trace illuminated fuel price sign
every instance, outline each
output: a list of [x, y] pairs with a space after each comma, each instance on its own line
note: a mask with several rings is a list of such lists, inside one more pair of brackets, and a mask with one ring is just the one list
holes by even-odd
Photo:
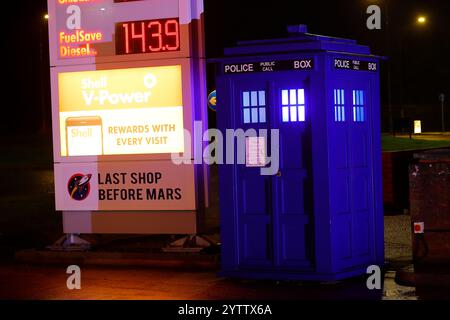
[[203, 28], [204, 23], [203, 10], [203, 0], [52, 0], [48, 0], [49, 19], [50, 61], [52, 66], [93, 64], [130, 61], [139, 61], [149, 59], [167, 59], [196, 56], [204, 57]]
[[180, 33], [179, 18], [173, 18], [171, 19], [147, 20], [139, 21], [121, 22], [116, 24], [115, 32], [116, 54], [118, 55], [135, 54], [180, 51]]

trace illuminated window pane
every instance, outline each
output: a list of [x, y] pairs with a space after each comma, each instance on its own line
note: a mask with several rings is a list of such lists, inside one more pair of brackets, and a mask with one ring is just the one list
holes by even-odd
[[296, 122], [297, 120], [297, 107], [293, 106], [295, 107], [290, 107], [290, 118], [291, 122]]
[[258, 92], [256, 91], [252, 91], [251, 94], [251, 106], [258, 106]]
[[287, 90], [282, 90], [282, 105], [285, 106], [289, 105], [289, 91]]
[[266, 98], [265, 91], [259, 91], [259, 106], [265, 106], [266, 104]]
[[306, 104], [305, 89], [288, 89], [284, 90], [281, 90], [282, 98], [282, 122], [302, 122], [306, 121], [306, 109], [305, 102]]
[[341, 89], [334, 89], [334, 118], [335, 122], [344, 122], [346, 121], [345, 110], [345, 90]]
[[258, 123], [258, 108], [253, 108], [251, 109], [252, 119], [252, 123]]
[[301, 122], [305, 122], [305, 108], [304, 106], [300, 106], [298, 107], [298, 111], [299, 121]]
[[289, 122], [289, 107], [283, 107], [282, 110], [283, 120], [281, 121], [285, 122]]
[[365, 112], [364, 99], [364, 91], [362, 90], [353, 90], [354, 101], [353, 108], [353, 118], [354, 122], [365, 122], [366, 120]]
[[251, 109], [247, 108], [245, 109], [244, 110], [244, 122], [245, 124], [249, 124], [251, 122], [250, 115], [250, 110]]
[[264, 108], [260, 108], [259, 111], [259, 122], [261, 123], [265, 123], [266, 121], [266, 109]]
[[297, 90], [290, 90], [290, 103], [289, 103], [292, 107], [292, 105], [296, 105], [297, 103]]
[[249, 107], [250, 105], [250, 96], [249, 92], [243, 92], [243, 106], [245, 107]]
[[305, 94], [304, 89], [299, 89], [298, 92], [298, 104], [300, 105], [304, 105], [305, 103]]
[[267, 121], [266, 116], [266, 92], [263, 90], [255, 91], [242, 91], [243, 107], [243, 121], [245, 124], [254, 123], [264, 123]]
[[354, 99], [353, 104], [356, 106], [363, 106], [364, 104], [364, 91], [360, 90], [354, 90], [353, 93]]

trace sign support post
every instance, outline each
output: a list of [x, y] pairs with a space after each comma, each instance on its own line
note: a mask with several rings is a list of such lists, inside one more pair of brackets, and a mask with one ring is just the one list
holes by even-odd
[[439, 98], [439, 99], [441, 103], [441, 112], [442, 128], [442, 132], [445, 133], [445, 115], [444, 108], [445, 98], [445, 94], [442, 93]]

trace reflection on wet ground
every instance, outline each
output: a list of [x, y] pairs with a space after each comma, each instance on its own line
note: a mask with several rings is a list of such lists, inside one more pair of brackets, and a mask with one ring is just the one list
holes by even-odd
[[[401, 286], [395, 283], [396, 271], [411, 268], [411, 249], [410, 218], [407, 214], [385, 217], [385, 239], [387, 268], [383, 291], [368, 291], [364, 278], [352, 279], [334, 283], [283, 283], [248, 281], [234, 281], [217, 278], [215, 272], [206, 272], [198, 279], [198, 273], [182, 272], [171, 274], [171, 278], [191, 284], [199, 290], [185, 293], [170, 290], [170, 281], [161, 283], [161, 288], [150, 289], [145, 287], [138, 287], [139, 279], [124, 276], [130, 272], [140, 274], [144, 277], [152, 278], [158, 283], [157, 276], [168, 277], [163, 271], [151, 270], [145, 272], [130, 268], [122, 274], [115, 269], [106, 268], [101, 272], [94, 268], [92, 272], [91, 297], [88, 289], [79, 298], [102, 298], [103, 289], [110, 291], [110, 297], [126, 298], [135, 296], [139, 293], [144, 298], [164, 297], [168, 298], [221, 299], [233, 298], [276, 299], [349, 299], [380, 300], [450, 299], [449, 288], [415, 288]], [[25, 169], [4, 169], [1, 174], [0, 195], [0, 256], [11, 258], [14, 251], [29, 248], [42, 248], [57, 239], [61, 234], [61, 216], [55, 213], [54, 204], [53, 173], [52, 169]], [[23, 298], [42, 297], [66, 297], [68, 293], [58, 290], [55, 283], [47, 277], [42, 278], [42, 273], [58, 271], [53, 268], [24, 268], [18, 273], [13, 272], [18, 268], [2, 267], [1, 288], [15, 288], [11, 292], [31, 295]], [[217, 188], [217, 171], [214, 167], [211, 171], [211, 207], [208, 211], [207, 222], [209, 229], [218, 236], [219, 226], [218, 193]], [[38, 288], [53, 287], [51, 293], [40, 289], [32, 293], [15, 276], [28, 278], [40, 284]], [[124, 296], [114, 289], [120, 281], [126, 287], [137, 285], [136, 291], [129, 290]], [[102, 281], [105, 274], [112, 275], [113, 283]], [[178, 281], [172, 285], [178, 288]], [[99, 287], [93, 285], [100, 283]], [[165, 290], [164, 285], [168, 286]]]

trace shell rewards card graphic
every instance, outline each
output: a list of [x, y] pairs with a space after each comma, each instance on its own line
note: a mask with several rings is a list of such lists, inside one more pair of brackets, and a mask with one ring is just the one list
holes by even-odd
[[61, 156], [85, 156], [147, 154], [180, 153], [184, 152], [184, 132], [181, 66], [166, 66], [162, 67], [137, 68], [100, 71], [74, 72], [62, 73], [58, 74], [60, 110]]

